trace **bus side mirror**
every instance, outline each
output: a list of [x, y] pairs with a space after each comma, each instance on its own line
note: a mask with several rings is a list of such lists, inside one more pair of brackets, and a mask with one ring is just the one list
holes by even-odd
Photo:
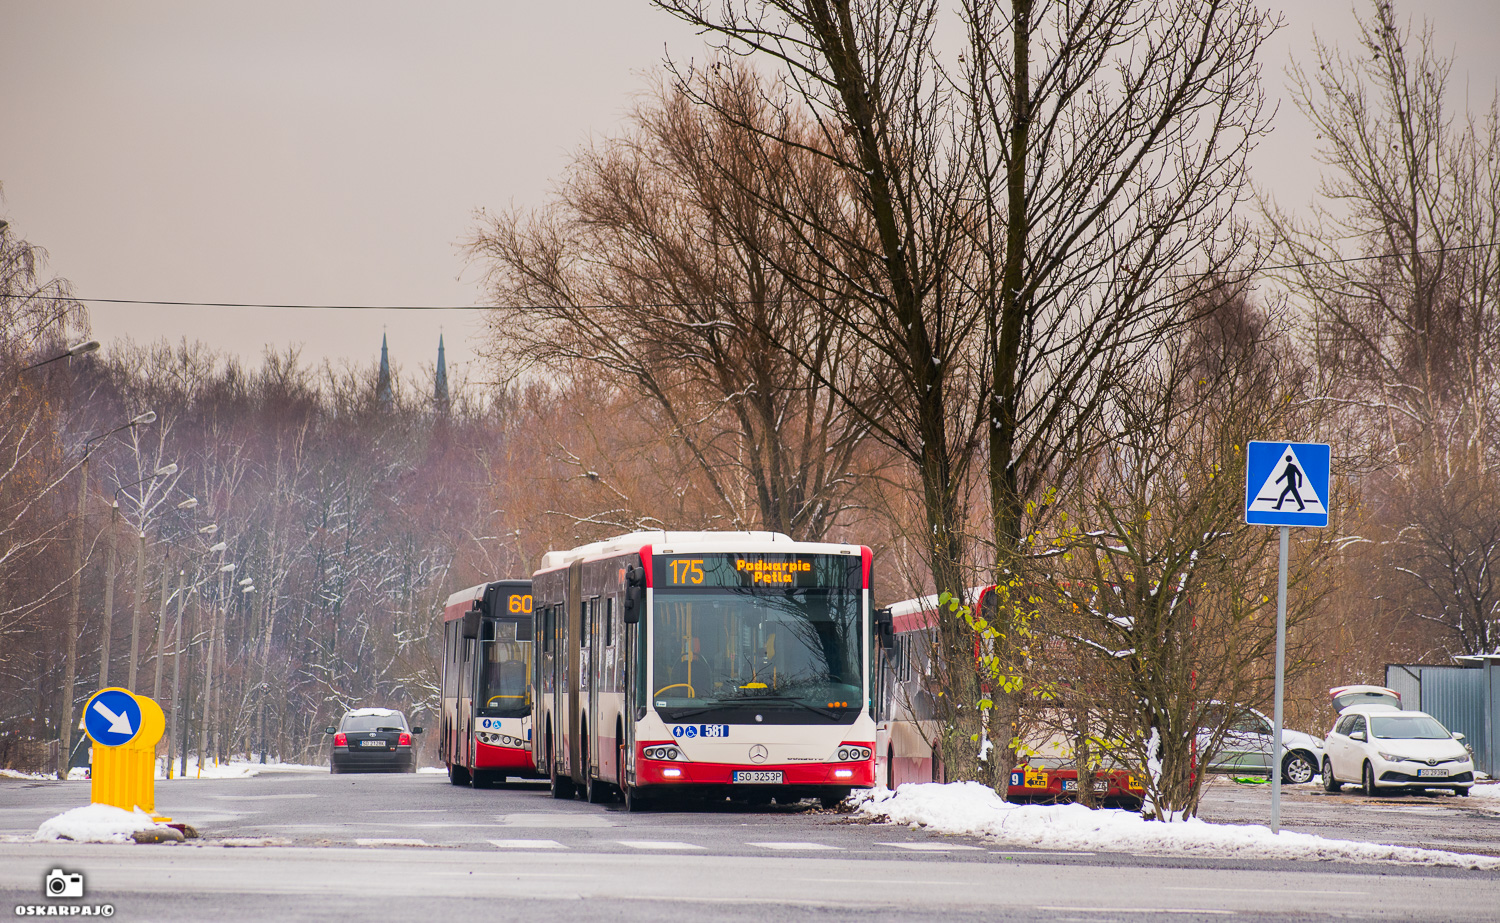
[[894, 622], [892, 610], [888, 607], [875, 609], [873, 613], [876, 637], [880, 645], [887, 651], [894, 649]]
[[644, 599], [645, 571], [640, 565], [632, 564], [627, 568], [626, 577], [626, 589], [623, 604], [623, 621], [627, 624], [638, 624], [640, 617], [640, 612]]
[[463, 617], [462, 634], [463, 638], [468, 639], [477, 639], [480, 634], [481, 612], [477, 607], [466, 612]]
[[325, 734], [334, 734], [337, 732], [337, 728], [333, 726], [328, 726], [325, 730]]
[[423, 726], [416, 726], [411, 729], [411, 732], [415, 735], [419, 735], [423, 734], [424, 730]]

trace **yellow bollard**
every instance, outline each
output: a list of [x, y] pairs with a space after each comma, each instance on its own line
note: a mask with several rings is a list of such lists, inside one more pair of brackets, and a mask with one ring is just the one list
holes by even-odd
[[148, 813], [154, 813], [155, 748], [165, 729], [164, 715], [158, 704], [148, 698], [117, 687], [98, 691], [85, 706], [85, 730], [93, 741], [91, 799], [93, 803], [109, 804], [129, 811], [137, 807]]

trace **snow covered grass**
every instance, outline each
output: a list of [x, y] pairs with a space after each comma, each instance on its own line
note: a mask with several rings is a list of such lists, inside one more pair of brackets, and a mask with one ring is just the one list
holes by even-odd
[[859, 813], [888, 822], [927, 827], [935, 832], [983, 837], [1007, 845], [1052, 850], [1084, 850], [1223, 858], [1382, 861], [1500, 870], [1500, 858], [1328, 838], [1287, 831], [1273, 835], [1266, 826], [1215, 824], [1196, 819], [1170, 823], [1148, 821], [1137, 813], [1115, 810], [1092, 810], [1077, 804], [1048, 806], [1005, 804], [990, 788], [974, 782], [903, 784], [895, 794], [881, 788], [857, 800]]
[[132, 834], [142, 831], [170, 831], [166, 825], [156, 823], [149, 814], [139, 809], [129, 811], [107, 804], [92, 804], [72, 809], [43, 822], [35, 836], [38, 841], [68, 840], [93, 843], [132, 843]]
[[33, 773], [29, 773], [8, 769], [0, 769], [0, 777], [33, 781], [54, 781], [56, 777], [52, 774]]
[[[272, 761], [265, 764], [240, 758], [232, 758], [227, 762], [221, 763], [212, 759], [205, 761], [200, 769], [196, 756], [188, 756], [186, 771], [180, 777], [177, 773], [177, 761], [173, 763], [173, 779], [228, 779], [247, 778], [266, 773], [289, 772], [327, 772], [329, 767]], [[156, 763], [156, 780], [167, 779], [165, 757], [159, 757]]]

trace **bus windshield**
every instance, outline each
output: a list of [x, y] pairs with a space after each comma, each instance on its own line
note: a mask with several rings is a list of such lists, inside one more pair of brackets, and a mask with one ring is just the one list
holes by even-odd
[[664, 720], [736, 723], [852, 723], [862, 709], [860, 590], [822, 587], [780, 588], [713, 588], [657, 590], [650, 636], [654, 658], [652, 703]]
[[476, 714], [485, 717], [523, 717], [531, 714], [530, 682], [532, 641], [519, 638], [516, 621], [500, 620], [485, 623], [480, 648], [480, 672], [476, 698]]

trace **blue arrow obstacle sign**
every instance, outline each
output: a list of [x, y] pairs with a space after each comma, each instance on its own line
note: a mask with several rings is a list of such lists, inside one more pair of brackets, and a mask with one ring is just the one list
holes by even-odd
[[1326, 528], [1329, 519], [1328, 510], [1331, 453], [1329, 444], [1274, 442], [1250, 442], [1247, 447], [1245, 521], [1249, 524]]
[[117, 747], [130, 742], [142, 728], [142, 714], [140, 705], [130, 693], [122, 689], [110, 688], [96, 693], [85, 706], [84, 718], [85, 730], [97, 745]]

